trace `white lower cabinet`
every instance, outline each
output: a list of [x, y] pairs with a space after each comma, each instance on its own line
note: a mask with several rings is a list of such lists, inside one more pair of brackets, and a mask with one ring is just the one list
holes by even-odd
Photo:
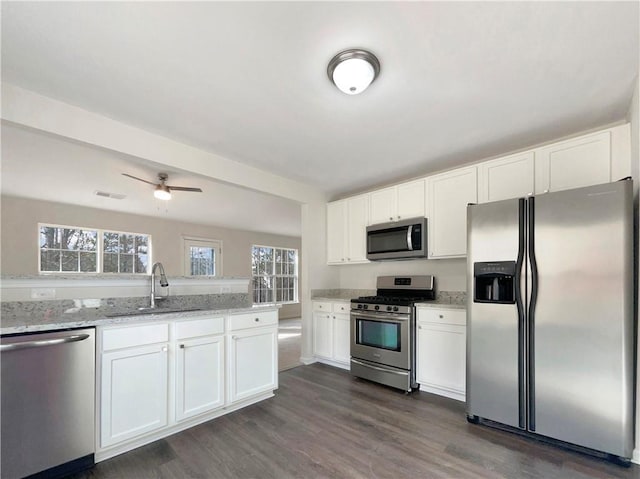
[[314, 356], [318, 361], [343, 368], [348, 369], [350, 362], [350, 303], [346, 301], [331, 302], [327, 301], [313, 301], [313, 348]]
[[101, 359], [102, 366], [100, 404], [100, 447], [106, 447], [165, 427], [168, 422], [168, 393], [169, 339], [168, 324], [156, 324], [138, 327], [120, 328], [103, 331], [102, 335], [103, 353]]
[[330, 359], [333, 357], [333, 323], [331, 319], [331, 313], [317, 312], [313, 312], [313, 349], [315, 357], [320, 357]]
[[176, 420], [180, 421], [217, 408], [224, 406], [224, 336], [209, 336], [181, 341], [176, 352]]
[[277, 387], [277, 356], [278, 348], [277, 323], [275, 327], [253, 329], [242, 331], [234, 332], [229, 341], [229, 398], [231, 402], [237, 401], [260, 393], [273, 390]]
[[466, 379], [466, 310], [424, 308], [418, 308], [417, 317], [418, 330], [417, 335], [417, 380], [422, 390], [462, 401], [465, 401]]
[[223, 316], [200, 316], [189, 319], [130, 325], [106, 326], [98, 328], [98, 430], [96, 460], [100, 461], [268, 397], [277, 386], [277, 335], [278, 311], [270, 310]]
[[350, 318], [349, 314], [337, 313], [333, 313], [333, 339], [334, 351], [333, 358], [337, 361], [349, 364], [350, 360]]

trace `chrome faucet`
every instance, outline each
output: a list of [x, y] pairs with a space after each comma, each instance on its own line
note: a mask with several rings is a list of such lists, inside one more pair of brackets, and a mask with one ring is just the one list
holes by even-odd
[[156, 300], [164, 299], [169, 295], [164, 296], [156, 297], [156, 269], [159, 269], [160, 275], [159, 283], [161, 287], [168, 287], [169, 285], [168, 281], [166, 277], [163, 265], [159, 261], [153, 264], [151, 272], [151, 281], [150, 304], [151, 309], [156, 307]]

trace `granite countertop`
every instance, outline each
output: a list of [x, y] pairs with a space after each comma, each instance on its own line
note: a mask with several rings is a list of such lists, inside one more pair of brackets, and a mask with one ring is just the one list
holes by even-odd
[[146, 311], [142, 313], [133, 312], [129, 314], [125, 313], [112, 317], [107, 317], [104, 312], [87, 308], [67, 314], [51, 316], [46, 314], [39, 318], [27, 315], [22, 316], [18, 315], [9, 316], [3, 315], [0, 330], [0, 334], [24, 333], [74, 328], [90, 327], [153, 321], [169, 321], [207, 315], [221, 315], [248, 312], [278, 310], [280, 305], [255, 305], [244, 307], [231, 307], [216, 309], [186, 310], [167, 310], [159, 307], [154, 311]]
[[437, 299], [437, 300], [426, 302], [415, 303], [415, 307], [421, 307], [443, 309], [451, 309], [466, 310], [466, 304], [462, 303], [453, 303]]

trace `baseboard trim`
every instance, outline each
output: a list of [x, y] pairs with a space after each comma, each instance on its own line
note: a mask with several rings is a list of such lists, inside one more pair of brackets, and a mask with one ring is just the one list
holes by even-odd
[[304, 365], [309, 365], [314, 363], [317, 362], [316, 358], [314, 357], [302, 357], [301, 355], [300, 360], [300, 362]]
[[[140, 437], [101, 449], [98, 449], [95, 454], [95, 462], [97, 463], [127, 452], [142, 446], [190, 428], [202, 423], [219, 417], [272, 397], [274, 396], [274, 391], [269, 391], [247, 399], [228, 405], [216, 410], [163, 428]], [[99, 432], [96, 440], [99, 441]]]
[[321, 363], [324, 364], [343, 369], [348, 370], [350, 370], [350, 364], [348, 363], [344, 363], [333, 360], [322, 358], [316, 358], [316, 361]]
[[640, 464], [640, 447], [636, 447], [638, 448], [634, 449], [633, 454], [631, 461], [632, 462], [636, 464]]
[[436, 386], [423, 384], [421, 382], [420, 390], [430, 393], [435, 394], [446, 397], [463, 402], [467, 400], [464, 392], [460, 392]]

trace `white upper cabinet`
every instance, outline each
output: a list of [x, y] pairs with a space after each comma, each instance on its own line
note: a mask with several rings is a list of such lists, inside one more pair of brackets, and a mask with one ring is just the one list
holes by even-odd
[[376, 224], [388, 222], [396, 220], [397, 202], [397, 187], [389, 187], [369, 193], [370, 209], [369, 216], [370, 224]]
[[425, 217], [425, 212], [424, 208], [425, 200], [425, 180], [422, 179], [413, 181], [375, 191], [369, 194], [370, 207], [369, 212], [369, 224], [376, 224], [406, 219], [416, 217]]
[[538, 194], [592, 185], [611, 181], [611, 131], [605, 131], [599, 133], [585, 136], [549, 145], [535, 150], [536, 193]]
[[467, 240], [466, 229], [466, 210], [468, 203], [477, 203], [477, 170], [475, 166], [463, 168], [432, 176], [427, 179], [427, 188], [429, 192], [429, 202], [428, 243], [429, 258], [440, 258], [461, 257], [466, 255], [466, 244]]
[[327, 264], [336, 264], [367, 262], [366, 255], [366, 227], [368, 223], [369, 200], [368, 195], [361, 195], [327, 204]]
[[345, 262], [347, 245], [346, 237], [347, 219], [347, 199], [333, 202], [327, 204], [327, 262], [328, 264]]
[[478, 201], [482, 203], [532, 195], [535, 191], [534, 184], [534, 155], [533, 151], [529, 151], [485, 162], [478, 165]]

